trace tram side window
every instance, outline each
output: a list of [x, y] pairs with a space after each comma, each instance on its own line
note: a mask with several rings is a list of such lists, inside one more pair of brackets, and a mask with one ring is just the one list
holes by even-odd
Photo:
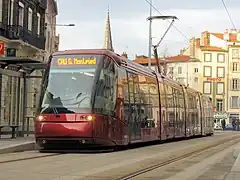
[[141, 114], [142, 128], [147, 127], [147, 120], [151, 119], [152, 116], [150, 110], [150, 106], [149, 101], [150, 97], [149, 92], [149, 85], [147, 79], [147, 77], [143, 75], [138, 75], [139, 89], [140, 100]]
[[128, 86], [128, 82], [127, 77], [126, 70], [121, 68], [118, 68], [118, 76], [117, 87], [118, 91], [117, 98], [117, 102], [116, 106], [117, 106], [116, 110], [116, 114], [117, 118], [118, 118], [125, 121], [126, 122], [128, 121], [128, 117], [130, 112], [129, 109], [129, 97]]
[[180, 109], [179, 104], [179, 90], [178, 90], [174, 88], [173, 89], [174, 104], [175, 114], [176, 118], [175, 119], [176, 127], [179, 127], [180, 125], [180, 118], [181, 120], [180, 116], [180, 112], [179, 107]]
[[[138, 79], [138, 75], [134, 73], [130, 72], [126, 73], [128, 74], [129, 92], [129, 98], [130, 96], [129, 102], [131, 109], [131, 121], [138, 122], [140, 123], [142, 120], [142, 115], [144, 114], [145, 110], [146, 109], [142, 109], [141, 105], [140, 94], [139, 83]], [[137, 122], [136, 124], [138, 124]]]
[[185, 108], [184, 99], [184, 95], [182, 90], [179, 90], [179, 104], [181, 115], [180, 116], [183, 122], [185, 118], [185, 110], [184, 112]]
[[190, 121], [193, 127], [194, 125], [195, 127], [196, 115], [196, 104], [195, 100], [196, 100], [194, 96], [192, 95], [194, 94], [188, 93], [188, 103], [189, 117]]
[[168, 121], [170, 122], [170, 126], [174, 126], [175, 118], [175, 113], [174, 102], [173, 91], [171, 86], [167, 85], [166, 84], [166, 88], [167, 104], [167, 111]]
[[160, 123], [158, 118], [159, 116], [158, 117], [159, 109], [159, 96], [157, 80], [155, 78], [151, 77], [148, 77], [146, 78], [147, 80], [149, 91], [149, 110], [150, 114], [149, 121], [153, 122], [151, 127], [155, 127], [157, 123]]
[[166, 86], [162, 83], [159, 83], [160, 95], [161, 107], [162, 117], [161, 117], [163, 122], [167, 121], [166, 120], [165, 113], [167, 108], [166, 99], [165, 87], [163, 86]]
[[106, 57], [101, 64], [101, 71], [100, 69], [99, 77], [96, 88], [96, 96], [94, 104], [94, 112], [96, 113], [100, 113], [108, 115], [114, 116], [116, 111], [115, 110], [116, 105], [117, 79], [117, 75], [115, 71], [115, 65], [113, 61], [107, 57]]
[[201, 112], [200, 99], [198, 94], [196, 94], [196, 123], [197, 127], [199, 127], [200, 129], [201, 125]]

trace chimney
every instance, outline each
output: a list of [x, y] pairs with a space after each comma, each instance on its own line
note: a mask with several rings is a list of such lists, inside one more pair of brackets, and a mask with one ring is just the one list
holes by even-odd
[[195, 38], [191, 38], [190, 41], [190, 56], [193, 57], [195, 56], [195, 46], [196, 42]]
[[202, 40], [201, 45], [204, 46], [210, 46], [210, 35], [208, 31], [206, 31], [202, 33], [201, 36], [201, 42]]
[[224, 32], [224, 40], [227, 41], [231, 39], [228, 37], [230, 37], [229, 32], [230, 31], [226, 29]]
[[127, 58], [128, 58], [128, 56], [126, 52], [123, 52], [121, 56]]
[[180, 55], [184, 55], [183, 54], [185, 50], [186, 49], [180, 49]]
[[196, 38], [198, 39], [195, 39], [195, 45], [196, 49], [199, 49], [200, 47], [200, 38]]

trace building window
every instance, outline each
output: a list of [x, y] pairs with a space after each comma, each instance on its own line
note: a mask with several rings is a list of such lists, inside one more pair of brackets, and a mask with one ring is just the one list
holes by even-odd
[[18, 21], [19, 19], [19, 22], [18, 24], [21, 26], [23, 26], [24, 18], [24, 4], [20, 2], [19, 3], [18, 9], [19, 7], [18, 11], [19, 15], [18, 19], [19, 17]]
[[233, 72], [237, 72], [238, 70], [238, 63], [234, 62], [232, 64], [232, 70]]
[[217, 82], [217, 94], [220, 95], [224, 94], [224, 82]]
[[32, 21], [33, 17], [33, 12], [31, 8], [28, 8], [28, 30], [31, 31], [32, 31], [32, 23], [33, 25]]
[[216, 102], [216, 110], [219, 112], [223, 112], [224, 111], [223, 100], [217, 99]]
[[194, 77], [194, 82], [197, 83], [198, 83], [198, 77]]
[[198, 68], [194, 68], [194, 72], [197, 73], [198, 72]]
[[237, 49], [232, 49], [232, 57], [235, 58], [239, 58], [239, 50]]
[[211, 54], [209, 53], [204, 53], [204, 61], [207, 62], [211, 62]]
[[178, 74], [182, 74], [182, 67], [178, 67]]
[[225, 76], [225, 68], [223, 67], [217, 67], [217, 77], [222, 78], [226, 77]]
[[211, 77], [212, 75], [211, 76], [212, 72], [212, 67], [208, 66], [204, 66], [204, 76], [207, 77]]
[[232, 96], [231, 99], [231, 108], [234, 109], [238, 109], [239, 105], [239, 103], [238, 105], [239, 97], [237, 96]]
[[14, 13], [13, 15], [14, 11], [14, 0], [11, 0], [9, 4], [8, 5], [8, 23], [9, 25], [13, 25], [13, 19]]
[[233, 78], [231, 82], [231, 90], [235, 91], [240, 89], [239, 87], [240, 83], [240, 79], [234, 78]]
[[40, 27], [41, 23], [41, 16], [38, 12], [37, 15], [37, 34], [40, 35], [40, 31], [41, 25]]
[[3, 0], [0, 0], [0, 22], [2, 22], [3, 18], [2, 20], [3, 14]]
[[211, 82], [204, 82], [203, 85], [203, 90], [204, 94], [211, 94]]
[[225, 54], [218, 54], [217, 57], [217, 61], [221, 63], [224, 63], [225, 61]]

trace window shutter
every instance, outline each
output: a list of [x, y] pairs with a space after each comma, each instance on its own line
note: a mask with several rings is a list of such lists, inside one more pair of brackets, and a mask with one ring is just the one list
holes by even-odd
[[240, 107], [240, 98], [238, 97], [237, 109], [238, 108]]
[[233, 63], [229, 63], [230, 68], [230, 72], [233, 72]]
[[233, 90], [232, 86], [233, 84], [233, 80], [231, 79], [229, 79], [229, 87], [230, 85], [229, 89], [232, 91]]
[[232, 97], [230, 97], [230, 108], [232, 108]]
[[237, 90], [240, 90], [240, 79], [237, 79]]

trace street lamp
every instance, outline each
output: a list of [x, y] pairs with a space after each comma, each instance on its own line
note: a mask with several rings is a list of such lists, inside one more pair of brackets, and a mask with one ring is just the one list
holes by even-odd
[[56, 24], [56, 26], [71, 26], [72, 27], [76, 25], [74, 24]]
[[[176, 19], [179, 19], [175, 16], [151, 16], [146, 19], [150, 21], [151, 22], [153, 21], [151, 20], [160, 19], [165, 20], [172, 19], [172, 21], [169, 26], [160, 40], [157, 44], [153, 46], [154, 50], [153, 48], [155, 59], [157, 60], [157, 64], [159, 73], [160, 73], [159, 61], [157, 51], [157, 49], [167, 33], [170, 29]], [[151, 24], [150, 22], [149, 29], [149, 56], [148, 67], [151, 68], [151, 55], [152, 39], [152, 34], [151, 36], [152, 29]]]
[[65, 26], [72, 27], [76, 25], [74, 24], [49, 24], [45, 23], [45, 27], [50, 25], [51, 26]]

